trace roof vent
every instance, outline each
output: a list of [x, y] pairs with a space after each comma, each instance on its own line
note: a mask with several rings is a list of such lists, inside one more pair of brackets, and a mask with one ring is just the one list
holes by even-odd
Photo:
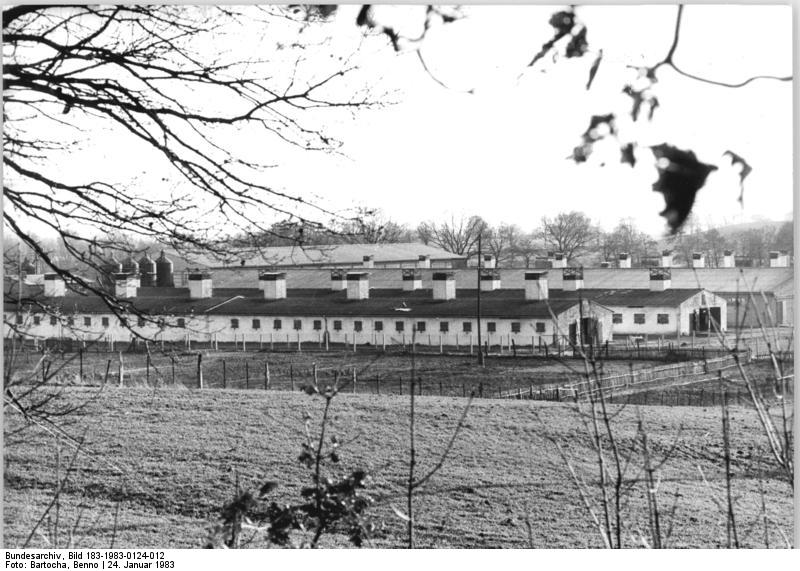
[[190, 299], [202, 299], [212, 297], [212, 281], [210, 273], [200, 272], [194, 272], [188, 274], [188, 282]]
[[776, 268], [783, 268], [789, 266], [788, 259], [788, 251], [771, 251], [769, 254], [770, 263], [770, 267]]
[[453, 272], [435, 272], [432, 277], [433, 281], [433, 299], [438, 300], [451, 300], [456, 298], [456, 290], [455, 277]]
[[664, 291], [670, 289], [671, 285], [671, 268], [658, 267], [660, 268], [650, 268], [650, 278], [649, 282], [650, 286], [650, 291]]
[[584, 288], [583, 273], [583, 267], [571, 268], [563, 268], [562, 273], [562, 286], [564, 291], [576, 291]]
[[731, 268], [735, 267], [735, 256], [733, 250], [724, 250], [723, 254], [722, 265], [723, 268]]
[[494, 255], [490, 254], [484, 254], [483, 257], [483, 262], [482, 267], [488, 269], [494, 269], [496, 266], [496, 259]]
[[692, 268], [705, 268], [705, 258], [704, 254], [696, 252], [692, 254]]
[[347, 284], [347, 300], [364, 300], [369, 298], [369, 274], [366, 272], [352, 272], [346, 274]]
[[673, 255], [671, 250], [663, 250], [661, 257], [661, 267], [667, 268], [672, 267], [673, 263]]
[[66, 292], [65, 282], [62, 277], [55, 273], [46, 273], [44, 276], [44, 293], [45, 297], [63, 297]]
[[525, 299], [528, 301], [536, 301], [547, 300], [549, 296], [547, 272], [525, 272]]
[[567, 267], [567, 257], [561, 252], [554, 252], [552, 258], [552, 268], [558, 269], [562, 269]]
[[138, 288], [140, 285], [140, 278], [123, 272], [114, 273], [115, 296], [119, 299], [130, 299], [136, 297]]
[[346, 274], [345, 270], [339, 269], [332, 269], [331, 272], [331, 290], [335, 291], [339, 291], [343, 290], [347, 288], [347, 283]]
[[404, 269], [402, 272], [402, 282], [404, 291], [414, 291], [422, 288], [422, 275], [420, 270], [416, 269]]
[[482, 269], [480, 276], [480, 291], [492, 291], [500, 289], [501, 285], [500, 271], [496, 269]]
[[370, 255], [367, 255], [363, 256], [363, 264], [362, 264], [364, 268], [374, 268], [374, 256]]
[[280, 299], [284, 299], [287, 297], [286, 288], [286, 273], [280, 272], [266, 272], [259, 275], [259, 288], [263, 293], [263, 298], [271, 300]]
[[431, 259], [429, 255], [419, 255], [417, 263], [417, 267], [420, 268], [424, 268], [426, 269], [431, 267]]
[[620, 253], [618, 256], [618, 268], [631, 268], [631, 259], [629, 253]]

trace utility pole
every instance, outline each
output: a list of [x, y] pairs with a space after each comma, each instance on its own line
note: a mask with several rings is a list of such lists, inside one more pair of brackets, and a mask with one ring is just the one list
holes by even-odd
[[485, 361], [482, 343], [481, 324], [481, 286], [482, 252], [482, 236], [483, 228], [481, 228], [479, 232], [478, 241], [478, 253], [477, 276], [477, 334], [478, 356], [478, 363], [481, 367], [485, 366]]

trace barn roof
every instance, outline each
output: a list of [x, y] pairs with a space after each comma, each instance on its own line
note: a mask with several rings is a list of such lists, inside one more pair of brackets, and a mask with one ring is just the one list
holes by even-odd
[[[747, 290], [747, 283], [756, 291], [772, 292], [779, 288], [793, 288], [794, 268], [723, 268], [703, 269], [671, 268], [671, 286], [675, 289], [705, 289], [713, 292], [730, 293]], [[584, 268], [584, 284], [586, 288], [600, 288], [614, 290], [649, 290], [649, 268], [620, 269]], [[330, 286], [330, 269], [294, 269], [287, 272], [287, 288], [326, 288]], [[212, 276], [214, 285], [220, 287], [251, 287], [257, 283], [258, 270], [254, 268], [229, 268], [215, 270]], [[397, 288], [402, 282], [402, 270], [394, 268], [368, 268], [370, 288]], [[502, 287], [510, 289], [524, 289], [526, 272], [534, 271], [530, 269], [500, 269]], [[467, 269], [453, 269], [457, 288], [477, 288], [477, 269]], [[550, 289], [562, 288], [562, 269], [550, 269], [547, 276]], [[422, 287], [432, 288], [432, 274], [437, 270], [421, 269]]]
[[197, 255], [188, 257], [189, 267], [193, 264], [205, 268], [241, 267], [241, 261], [245, 261], [244, 267], [279, 267], [313, 265], [317, 266], [354, 265], [362, 265], [364, 256], [373, 256], [375, 263], [416, 263], [421, 255], [430, 256], [431, 261], [444, 260], [450, 261], [464, 260], [465, 256], [455, 254], [434, 246], [410, 242], [411, 243], [346, 244], [305, 246], [287, 246], [262, 248], [257, 252], [245, 254], [236, 253], [225, 259]]
[[[472, 318], [476, 312], [476, 290], [459, 290], [457, 299], [450, 300], [434, 300], [430, 290], [405, 291], [401, 290], [373, 290], [367, 300], [348, 300], [346, 291], [311, 289], [289, 291], [286, 299], [265, 300], [258, 289], [238, 288], [220, 288], [213, 291], [213, 297], [193, 300], [188, 298], [188, 290], [181, 288], [147, 288], [152, 295], [158, 290], [169, 295], [140, 296], [128, 301], [139, 311], [153, 315], [218, 315], [311, 316], [353, 316], [395, 318], [411, 317]], [[524, 291], [520, 290], [509, 296], [507, 291], [482, 292], [482, 316], [489, 318], [536, 318], [549, 319], [552, 313], [558, 315], [578, 304], [578, 299], [560, 299], [545, 301], [525, 301]], [[68, 295], [64, 297], [45, 300], [50, 307], [65, 313], [109, 313], [108, 308], [101, 298], [93, 296]], [[15, 310], [15, 303], [5, 303], [6, 310]]]

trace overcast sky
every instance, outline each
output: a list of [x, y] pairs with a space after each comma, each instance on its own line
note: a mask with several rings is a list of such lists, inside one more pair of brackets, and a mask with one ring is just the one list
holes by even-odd
[[[363, 31], [353, 24], [359, 6], [342, 6], [332, 27], [334, 43], [306, 53], [309, 63], [351, 46], [363, 46], [358, 58], [365, 70], [354, 81], [370, 80], [377, 92], [388, 89], [395, 104], [353, 114], [320, 114], [327, 130], [343, 142], [340, 156], [283, 149], [267, 157], [277, 166], [266, 173], [267, 183], [295, 194], [320, 197], [328, 208], [377, 207], [398, 222], [412, 224], [456, 214], [480, 214], [491, 223], [510, 222], [532, 231], [542, 217], [578, 208], [609, 229], [621, 218], [634, 217], [641, 228], [657, 235], [664, 230], [661, 195], [650, 190], [657, 171], [643, 153], [636, 169], [619, 164], [619, 147], [600, 148], [589, 163], [578, 165], [568, 159], [592, 115], [613, 112], [624, 117], [631, 100], [620, 91], [637, 73], [626, 66], [651, 65], [664, 58], [673, 37], [676, 6], [578, 7], [578, 16], [587, 24], [590, 53], [583, 58], [553, 60], [547, 56], [532, 69], [525, 66], [553, 32], [547, 22], [555, 8], [544, 6], [465, 6], [463, 20], [431, 30], [421, 50], [433, 74], [451, 88], [442, 88], [425, 72], [412, 49], [397, 55], [382, 37], [362, 42]], [[792, 213], [792, 83], [764, 80], [736, 89], [705, 85], [661, 68], [655, 92], [661, 104], [652, 123], [622, 127], [643, 145], [666, 142], [696, 152], [700, 160], [720, 165], [699, 195], [696, 212], [701, 223], [735, 223], [761, 217], [784, 220]], [[681, 41], [674, 60], [688, 72], [731, 83], [758, 74], [790, 75], [792, 70], [791, 6], [698, 6], [685, 8]], [[97, 174], [135, 172], [150, 192], [159, 192], [160, 171], [139, 149], [106, 132], [91, 132], [91, 145], [84, 154], [75, 153], [66, 168], [90, 169]], [[721, 155], [728, 149], [746, 158], [754, 169], [747, 181], [743, 209], [740, 205], [737, 174]], [[221, 42], [217, 45], [257, 54], [273, 37], [251, 40]], [[604, 58], [591, 91], [584, 88], [596, 49], [604, 49]], [[251, 154], [263, 148], [263, 142], [243, 136], [227, 143]], [[376, 12], [390, 23], [401, 21], [404, 9], [396, 13]]]

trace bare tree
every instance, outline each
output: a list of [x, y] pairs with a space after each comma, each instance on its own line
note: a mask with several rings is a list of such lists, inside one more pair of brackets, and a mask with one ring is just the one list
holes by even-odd
[[422, 243], [435, 245], [451, 253], [468, 256], [476, 253], [478, 237], [482, 235], [485, 237], [488, 233], [488, 225], [480, 216], [472, 216], [468, 218], [463, 216], [458, 219], [451, 217], [450, 221], [438, 223], [433, 221], [422, 222], [416, 229]]
[[522, 231], [517, 225], [501, 223], [499, 226], [491, 228], [488, 232], [487, 239], [484, 246], [487, 252], [495, 256], [497, 263], [512, 266], [515, 258], [520, 250], [520, 242], [522, 239]]
[[564, 253], [569, 260], [580, 255], [590, 244], [594, 236], [594, 229], [590, 219], [583, 212], [573, 211], [566, 213], [560, 213], [553, 218], [542, 217], [541, 235], [546, 244], [560, 252]]
[[[94, 286], [79, 275], [72, 275], [32, 232], [34, 228], [57, 235], [69, 255], [99, 269], [108, 251], [126, 246], [108, 235], [126, 234], [142, 239], [214, 252], [228, 235], [270, 232], [271, 221], [281, 217], [301, 220], [337, 217], [323, 207], [268, 183], [265, 170], [269, 165], [256, 158], [264, 152], [241, 156], [227, 150], [230, 139], [246, 131], [268, 150], [283, 145], [306, 150], [332, 150], [338, 143], [312, 117], [327, 109], [355, 109], [371, 104], [366, 89], [348, 89], [341, 83], [356, 67], [348, 57], [332, 58], [327, 47], [317, 59], [310, 55], [316, 43], [324, 43], [325, 10], [278, 7], [102, 6], [23, 5], [3, 11], [4, 53], [4, 225], [38, 256], [49, 270], [74, 279], [78, 286], [91, 290]], [[66, 173], [61, 167], [78, 141], [69, 138], [86, 126], [105, 128], [128, 138], [151, 168], [170, 173], [157, 193], [133, 181], [100, 180], [91, 175]], [[245, 21], [275, 35], [273, 50], [249, 59], [212, 52], [217, 41], [230, 41]], [[304, 44], [286, 40], [305, 30]], [[313, 59], [314, 72], [305, 62]]]

